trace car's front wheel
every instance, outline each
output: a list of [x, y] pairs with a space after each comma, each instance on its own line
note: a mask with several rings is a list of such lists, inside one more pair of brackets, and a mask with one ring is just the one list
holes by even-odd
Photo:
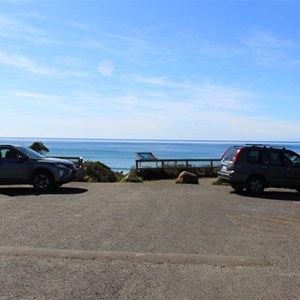
[[248, 192], [255, 193], [262, 193], [264, 189], [264, 181], [262, 177], [260, 176], [253, 176], [249, 178], [246, 185], [246, 189]]
[[57, 188], [61, 187], [64, 183], [59, 182], [55, 182], [53, 186], [55, 188]]
[[52, 175], [46, 172], [42, 171], [34, 174], [32, 179], [32, 183], [35, 190], [41, 192], [45, 192], [51, 190], [53, 187], [53, 179]]

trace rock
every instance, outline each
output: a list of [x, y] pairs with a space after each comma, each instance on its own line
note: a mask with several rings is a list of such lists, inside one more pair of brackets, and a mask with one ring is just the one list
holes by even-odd
[[194, 184], [198, 184], [198, 176], [192, 173], [187, 171], [182, 171], [178, 176], [176, 183], [183, 183]]

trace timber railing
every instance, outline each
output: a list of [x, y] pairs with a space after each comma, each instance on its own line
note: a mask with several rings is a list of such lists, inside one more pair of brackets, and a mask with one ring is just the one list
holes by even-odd
[[176, 169], [176, 168], [180, 169], [184, 168], [189, 169], [197, 168], [201, 169], [209, 169], [211, 173], [212, 171], [219, 167], [221, 159], [217, 158], [211, 158], [193, 159], [181, 158], [179, 159], [140, 159], [136, 160], [136, 164], [135, 168], [137, 173], [141, 170], [145, 168], [166, 169]]

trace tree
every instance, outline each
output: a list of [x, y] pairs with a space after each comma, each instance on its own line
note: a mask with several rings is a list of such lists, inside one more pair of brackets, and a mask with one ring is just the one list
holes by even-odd
[[34, 142], [29, 148], [39, 153], [45, 155], [48, 151], [49, 153], [49, 150], [42, 142], [38, 141], [36, 142]]

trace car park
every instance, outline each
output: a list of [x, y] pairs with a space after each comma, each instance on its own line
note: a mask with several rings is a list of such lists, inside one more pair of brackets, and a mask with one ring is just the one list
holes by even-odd
[[221, 159], [220, 169], [218, 171], [218, 178], [229, 183], [233, 189], [240, 191], [245, 189], [249, 192], [256, 193], [261, 193], [265, 188], [270, 187], [292, 188], [300, 191], [300, 156], [293, 151], [282, 147], [276, 147], [265, 145], [256, 145], [234, 146], [229, 148], [224, 154]]
[[43, 192], [56, 188], [75, 179], [77, 175], [77, 169], [73, 162], [63, 159], [46, 157], [38, 153], [27, 147], [18, 145], [0, 145], [0, 185], [19, 184], [32, 184], [36, 191]]

